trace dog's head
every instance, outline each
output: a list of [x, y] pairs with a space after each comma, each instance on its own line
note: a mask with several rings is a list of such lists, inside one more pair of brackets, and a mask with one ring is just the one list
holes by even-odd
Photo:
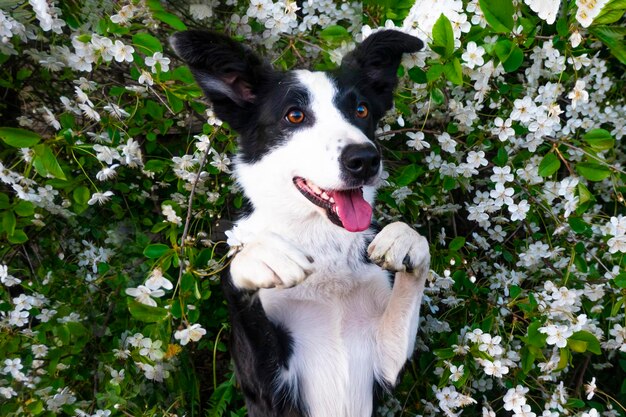
[[347, 55], [338, 70], [330, 72], [316, 72], [301, 70], [283, 72], [275, 70], [242, 44], [222, 35], [200, 31], [188, 31], [175, 34], [170, 41], [176, 52], [189, 66], [197, 81], [213, 104], [215, 113], [240, 134], [240, 148], [236, 170], [237, 178], [255, 209], [288, 220], [294, 220], [294, 214], [303, 220], [311, 216], [324, 215], [333, 223], [350, 231], [364, 231], [370, 226], [375, 190], [382, 170], [380, 150], [375, 139], [375, 128], [382, 115], [392, 107], [394, 89], [398, 82], [396, 73], [403, 53], [417, 52], [423, 45], [419, 39], [398, 31], [388, 30], [374, 33]]

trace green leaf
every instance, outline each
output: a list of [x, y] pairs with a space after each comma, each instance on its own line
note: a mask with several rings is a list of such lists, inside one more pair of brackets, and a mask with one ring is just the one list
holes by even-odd
[[421, 173], [416, 164], [411, 164], [403, 167], [399, 172], [397, 176], [394, 180], [395, 184], [399, 186], [406, 186], [412, 183], [414, 183]]
[[155, 307], [143, 304], [131, 298], [128, 298], [127, 301], [129, 311], [132, 316], [139, 321], [152, 323], [153, 322], [158, 322], [164, 320], [168, 316], [168, 312], [165, 308], [159, 307]]
[[75, 202], [80, 205], [86, 205], [89, 200], [91, 196], [90, 190], [85, 186], [78, 186], [73, 190], [72, 195]]
[[513, 30], [514, 24], [514, 9], [512, 0], [479, 0], [480, 9], [481, 9], [488, 24], [498, 33], [509, 33]]
[[504, 167], [507, 164], [508, 160], [508, 154], [507, 150], [503, 147], [499, 148], [496, 156], [493, 161], [496, 165], [500, 167]]
[[598, 15], [593, 22], [594, 25], [598, 25], [614, 23], [620, 19], [626, 11], [626, 0], [612, 0], [606, 4]]
[[450, 251], [457, 251], [461, 249], [465, 244], [465, 238], [461, 236], [456, 236], [450, 243], [448, 247]]
[[29, 148], [37, 144], [42, 139], [37, 133], [27, 130], [19, 128], [7, 127], [0, 127], [0, 137], [7, 145], [18, 148]]
[[163, 50], [161, 43], [157, 38], [147, 33], [136, 33], [132, 38], [133, 43], [137, 48], [141, 52], [147, 55], [151, 55], [156, 52], [162, 52]]
[[539, 321], [533, 321], [528, 327], [527, 339], [529, 344], [538, 348], [542, 348], [546, 345], [547, 335], [539, 332], [538, 328], [542, 327], [542, 323]]
[[426, 84], [428, 80], [426, 74], [422, 69], [417, 67], [414, 67], [408, 70], [408, 74], [411, 80], [419, 84]]
[[568, 338], [568, 345], [573, 351], [583, 353], [588, 351], [597, 355], [601, 355], [601, 350], [600, 343], [595, 335], [587, 331], [578, 331]]
[[570, 226], [575, 233], [583, 233], [588, 230], [589, 230], [589, 226], [585, 221], [585, 220], [579, 217], [568, 217], [568, 222]]
[[157, 11], [152, 14], [154, 18], [168, 25], [174, 29], [181, 31], [187, 30], [187, 26], [176, 16], [170, 13], [163, 11]]
[[351, 37], [347, 29], [342, 26], [338, 25], [331, 25], [322, 30], [319, 35], [321, 38], [327, 42], [340, 42]]
[[603, 13], [594, 19], [593, 24], [609, 24], [614, 23], [621, 19], [624, 14], [625, 10], [609, 10]]
[[522, 370], [525, 374], [531, 371], [534, 365], [534, 360], [535, 362], [536, 357], [530, 349], [526, 348], [522, 349]]
[[164, 255], [169, 251], [172, 249], [167, 245], [163, 244], [152, 244], [150, 245], [149, 245], [144, 249], [143, 254], [147, 257], [153, 259], [159, 258]]
[[440, 77], [444, 70], [444, 66], [441, 64], [433, 64], [428, 70], [426, 73], [426, 78], [428, 83], [430, 83], [436, 80]]
[[580, 183], [579, 183], [577, 188], [578, 190], [579, 200], [579, 204], [583, 204], [592, 199], [592, 195], [588, 189], [584, 184]]
[[524, 55], [521, 49], [514, 43], [508, 39], [500, 39], [495, 46], [495, 50], [496, 54], [502, 63], [503, 67], [506, 72], [512, 72], [518, 69], [521, 65], [523, 61]]
[[442, 348], [438, 349], [436, 349], [432, 352], [440, 359], [450, 359], [455, 357], [456, 355], [453, 348]]
[[454, 38], [452, 26], [448, 18], [442, 13], [434, 25], [432, 32], [433, 43], [431, 44], [431, 48], [440, 55], [445, 58], [449, 57], [454, 51]]
[[442, 90], [438, 88], [433, 88], [431, 91], [430, 96], [431, 100], [437, 105], [442, 105], [445, 101], [445, 96]]
[[591, 148], [596, 151], [603, 151], [608, 150], [614, 148], [615, 140], [607, 130], [603, 129], [593, 129], [583, 135], [583, 140], [588, 143]]
[[57, 158], [49, 147], [43, 144], [40, 144], [34, 147], [35, 157], [42, 165], [47, 174], [59, 179], [63, 180], [67, 179], [64, 172], [58, 162]]
[[462, 70], [460, 62], [458, 58], [454, 58], [454, 59], [448, 62], [444, 66], [444, 73], [447, 79], [453, 83], [460, 86], [463, 85], [463, 77]]
[[23, 217], [32, 216], [34, 213], [34, 206], [31, 202], [22, 200], [14, 207], [14, 211], [18, 216]]
[[10, 207], [9, 197], [8, 195], [4, 193], [0, 193], [0, 209], [5, 209]]
[[12, 235], [8, 236], [8, 241], [13, 244], [21, 244], [27, 241], [28, 241], [28, 237], [25, 232], [21, 229], [16, 229]]
[[596, 163], [590, 162], [581, 162], [576, 165], [576, 171], [582, 176], [590, 181], [601, 181], [610, 176], [611, 172], [607, 166]]
[[542, 160], [539, 165], [538, 174], [543, 177], [548, 177], [552, 175], [557, 172], [561, 165], [559, 158], [553, 153], [548, 153]]
[[626, 272], [623, 272], [619, 274], [613, 279], [613, 282], [617, 287], [622, 288], [626, 288]]
[[619, 26], [606, 26], [602, 25], [600, 26], [592, 26], [589, 28], [589, 32], [594, 35], [604, 43], [608, 47], [610, 51], [621, 63], [626, 65], [626, 46], [624, 41], [624, 37], [626, 34], [626, 28]]
[[13, 211], [6, 211], [3, 213], [2, 220], [2, 229], [6, 232], [8, 236], [10, 236], [14, 234], [17, 222], [17, 220], [15, 215]]
[[194, 286], [196, 281], [194, 277], [190, 272], [185, 272], [187, 273], [184, 273], [181, 279], [181, 290], [184, 291], [192, 291], [194, 290]]

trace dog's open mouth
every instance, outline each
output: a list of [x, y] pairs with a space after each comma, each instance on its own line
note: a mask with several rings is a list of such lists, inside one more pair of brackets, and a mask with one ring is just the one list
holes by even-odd
[[372, 212], [372, 208], [368, 202], [363, 198], [363, 193], [362, 188], [356, 188], [341, 190], [326, 190], [322, 189], [309, 180], [300, 177], [296, 177], [292, 180], [300, 192], [310, 201], [314, 204], [326, 210], [327, 216], [331, 222], [352, 232], [356, 232], [363, 231], [369, 228], [371, 222]]

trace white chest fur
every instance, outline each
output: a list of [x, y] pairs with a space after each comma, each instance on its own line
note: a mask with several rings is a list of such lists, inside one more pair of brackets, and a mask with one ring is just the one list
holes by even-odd
[[[288, 329], [293, 339], [293, 354], [288, 368], [282, 376], [282, 381], [276, 381], [292, 387], [297, 386], [301, 392], [293, 393], [302, 397], [311, 417], [359, 417], [372, 415], [372, 390], [377, 361], [374, 341], [380, 321], [391, 294], [387, 274], [374, 265], [365, 265], [358, 275], [352, 270], [349, 275], [334, 276], [325, 271], [313, 274], [296, 287], [289, 289], [269, 289], [260, 291], [261, 301], [268, 317]], [[312, 296], [317, 291], [330, 288], [335, 290]], [[306, 378], [298, 377], [306, 374]]]

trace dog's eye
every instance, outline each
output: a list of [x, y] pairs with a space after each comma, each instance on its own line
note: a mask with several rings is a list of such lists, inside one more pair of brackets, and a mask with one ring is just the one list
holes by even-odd
[[305, 116], [304, 112], [299, 109], [295, 108], [290, 110], [289, 111], [285, 117], [287, 121], [293, 124], [299, 124], [301, 123], [305, 120]]
[[360, 103], [356, 108], [356, 116], [359, 118], [365, 118], [368, 116], [369, 112], [368, 108], [367, 107], [364, 103]]

